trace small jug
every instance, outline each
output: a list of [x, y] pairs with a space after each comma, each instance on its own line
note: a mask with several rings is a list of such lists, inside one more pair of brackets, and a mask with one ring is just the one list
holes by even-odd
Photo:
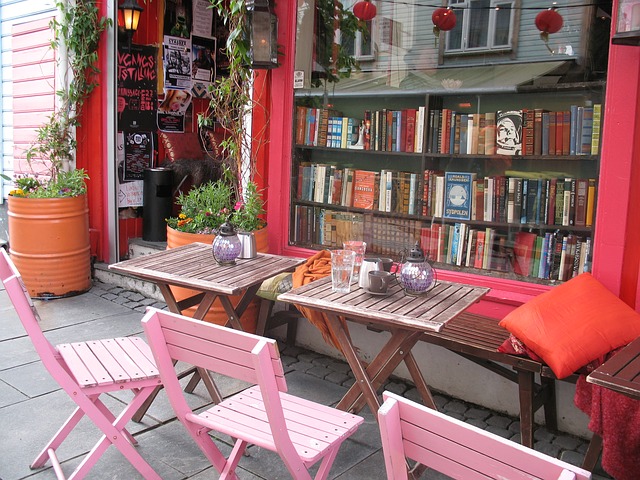
[[382, 261], [378, 258], [364, 258], [362, 264], [360, 271], [359, 282], [359, 286], [365, 289], [369, 289], [369, 280], [368, 273], [371, 271], [379, 271], [383, 270], [383, 265]]
[[238, 258], [243, 259], [249, 259], [257, 257], [257, 247], [256, 240], [255, 236], [253, 232], [238, 232], [238, 236], [241, 245], [240, 254]]

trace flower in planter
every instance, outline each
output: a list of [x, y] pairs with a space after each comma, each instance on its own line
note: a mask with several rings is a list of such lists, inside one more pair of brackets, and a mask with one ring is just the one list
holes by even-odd
[[[86, 180], [89, 178], [84, 169], [77, 169], [66, 172], [61, 170], [54, 178], [43, 180], [38, 179], [37, 176], [23, 176], [15, 178], [16, 189], [9, 192], [9, 195], [30, 198], [55, 198], [74, 197], [82, 195], [86, 193]], [[3, 175], [3, 178], [10, 179], [9, 177]]]
[[215, 234], [222, 224], [226, 221], [230, 221], [238, 231], [251, 232], [264, 227], [265, 223], [261, 216], [265, 213], [263, 200], [255, 182], [248, 182], [244, 190], [241, 200], [237, 200], [236, 186], [222, 179], [192, 188], [189, 192], [180, 194], [176, 202], [181, 208], [180, 215], [166, 219], [168, 226], [180, 232], [206, 234]]

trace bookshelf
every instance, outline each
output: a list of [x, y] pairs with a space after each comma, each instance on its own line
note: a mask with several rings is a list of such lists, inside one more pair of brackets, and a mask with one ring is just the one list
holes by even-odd
[[324, 109], [318, 105], [322, 98], [311, 91], [296, 92], [295, 102], [288, 245], [312, 249], [337, 248], [347, 239], [362, 239], [368, 243], [367, 254], [398, 258], [418, 240], [435, 268], [545, 285], [567, 280], [591, 268], [598, 184], [599, 156], [605, 82], [587, 82], [538, 87], [526, 86], [510, 92], [495, 91], [380, 94], [363, 97], [337, 94], [329, 98], [330, 106]]

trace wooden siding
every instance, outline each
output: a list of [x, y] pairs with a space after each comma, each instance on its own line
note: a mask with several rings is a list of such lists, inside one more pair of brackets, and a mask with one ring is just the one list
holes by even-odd
[[14, 173], [25, 173], [26, 162], [18, 161], [25, 158], [25, 150], [36, 137], [36, 129], [53, 113], [55, 105], [56, 66], [55, 52], [49, 47], [51, 36], [49, 25], [50, 19], [46, 18], [14, 26], [12, 33], [13, 99], [13, 139]]

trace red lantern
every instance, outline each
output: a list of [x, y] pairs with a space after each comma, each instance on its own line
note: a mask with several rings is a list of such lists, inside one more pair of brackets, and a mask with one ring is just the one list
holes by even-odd
[[368, 0], [364, 1], [360, 1], [355, 4], [353, 8], [353, 12], [355, 16], [359, 19], [363, 21], [368, 21], [372, 19], [376, 16], [377, 10], [376, 6]]
[[563, 27], [563, 18], [555, 9], [551, 8], [539, 13], [535, 19], [535, 25], [541, 32], [540, 36], [551, 53], [554, 53], [547, 44], [549, 35], [557, 32]]
[[457, 19], [455, 14], [452, 9], [444, 8], [438, 8], [433, 12], [432, 17], [432, 21], [435, 26], [433, 30], [438, 29], [438, 31], [448, 31], [452, 29], [456, 26]]

